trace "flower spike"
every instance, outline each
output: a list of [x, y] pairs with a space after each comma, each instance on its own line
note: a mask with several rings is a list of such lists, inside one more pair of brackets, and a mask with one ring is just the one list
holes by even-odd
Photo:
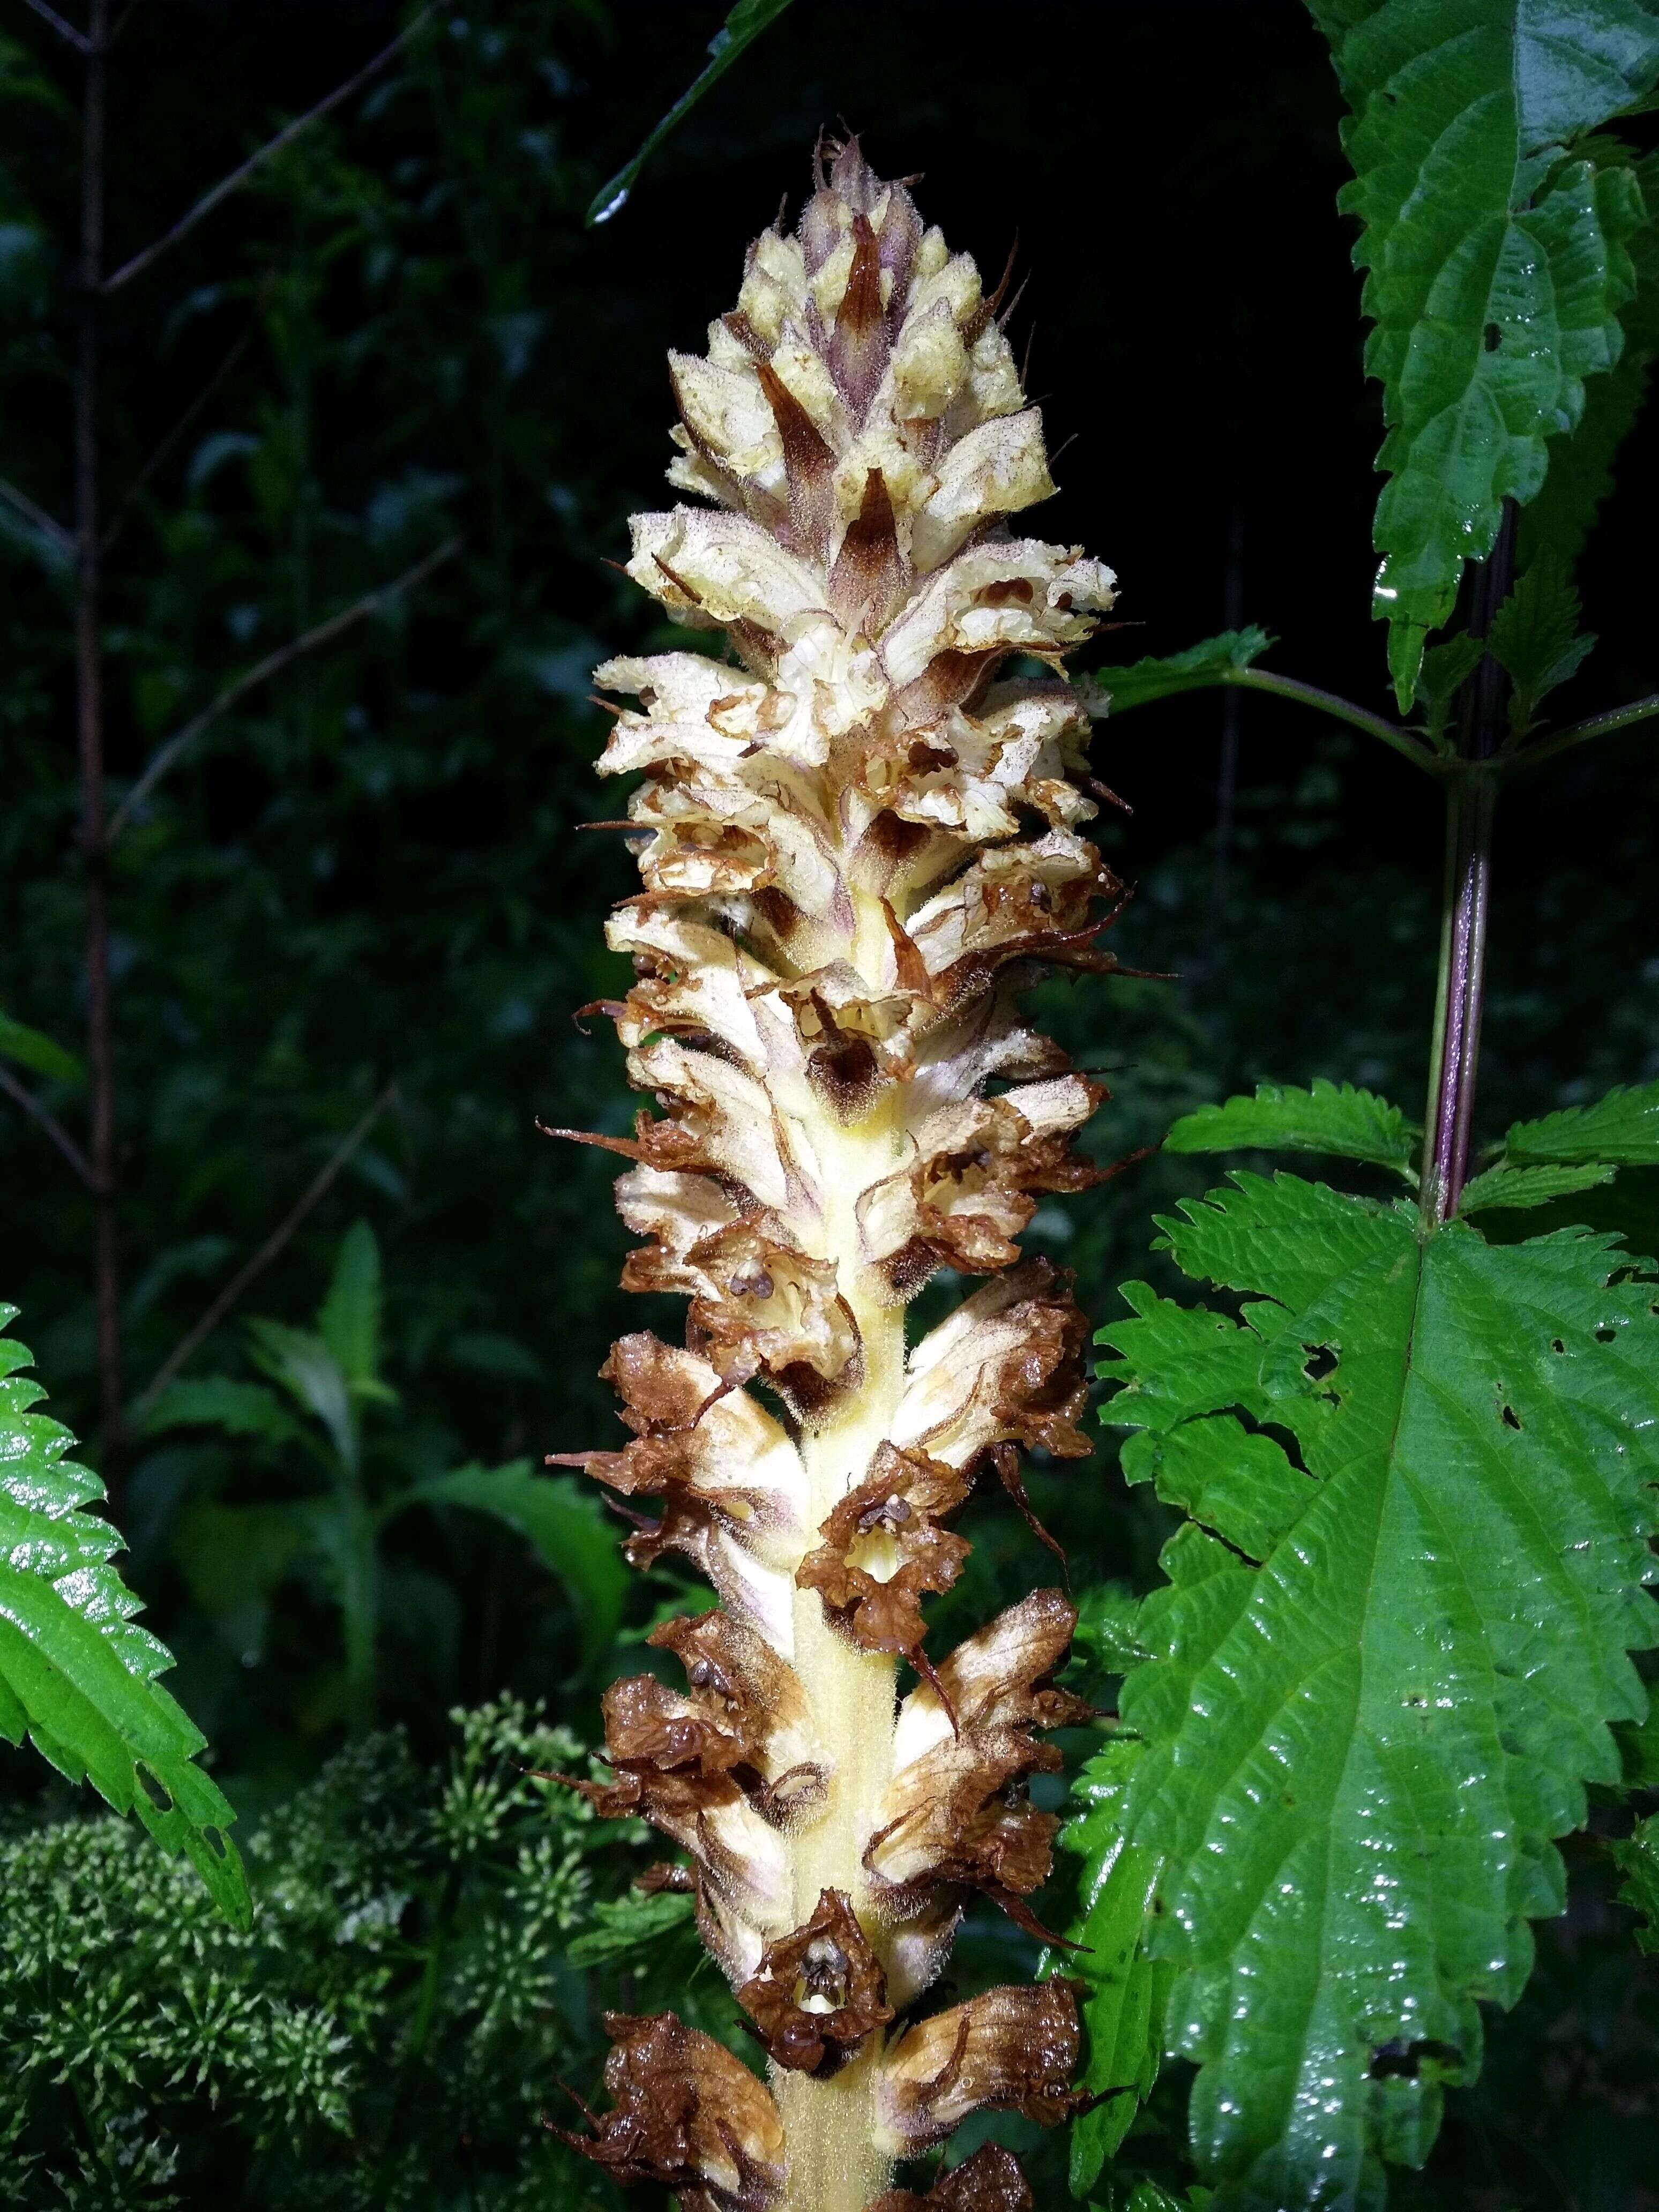
[[[688, 1298], [685, 1346], [626, 1335], [606, 1361], [631, 1441], [566, 1455], [623, 1502], [636, 1565], [676, 1548], [708, 1575], [720, 1606], [653, 1632], [684, 1669], [684, 1690], [649, 1674], [613, 1685], [604, 1700], [611, 1781], [579, 1785], [603, 1811], [650, 1820], [692, 1863], [656, 1877], [695, 1889], [701, 1929], [770, 2056], [770, 2089], [671, 2015], [613, 2020], [612, 2109], [580, 2143], [620, 2179], [666, 2182], [689, 2207], [809, 2212], [1029, 2212], [1030, 2195], [1009, 2154], [987, 2148], [920, 2196], [893, 2187], [893, 2166], [988, 2105], [1053, 2123], [1076, 2110], [1077, 2008], [1065, 1983], [997, 1990], [901, 2027], [940, 1969], [965, 1901], [977, 1888], [1030, 1927], [1056, 1822], [1027, 1801], [1028, 1778], [1060, 1764], [1042, 1732], [1090, 1717], [1053, 1680], [1076, 1619], [1060, 1590], [1039, 1589], [937, 1662], [927, 1653], [924, 1599], [956, 1581], [969, 1547], [948, 1522], [982, 1473], [1027, 1513], [1018, 1452], [1080, 1455], [1086, 1328], [1065, 1276], [1018, 1247], [1040, 1199], [1100, 1180], [1072, 1144], [1105, 1091], [1022, 1018], [1017, 994], [1046, 964], [1102, 973], [1121, 890], [1091, 842], [1090, 716], [1063, 664], [1114, 603], [1113, 573], [1079, 549], [1022, 534], [1016, 519], [1054, 493], [1040, 423], [980, 274], [848, 140], [821, 143], [816, 185], [795, 231], [769, 228], [750, 249], [736, 308], [710, 325], [707, 353], [672, 356], [674, 488], [692, 501], [634, 518], [628, 574], [704, 647], [605, 662], [594, 680], [621, 698], [599, 769], [637, 779], [625, 814], [643, 888], [615, 908], [607, 937], [635, 970], [629, 996], [583, 1010], [614, 1019], [634, 1084], [655, 1099], [629, 1138], [592, 1138], [627, 1158], [617, 1205], [639, 1237], [624, 1283]], [[905, 1306], [941, 1267], [985, 1281], [932, 1333], [906, 1346]], [[920, 1678], [900, 1705], [899, 1658]]]

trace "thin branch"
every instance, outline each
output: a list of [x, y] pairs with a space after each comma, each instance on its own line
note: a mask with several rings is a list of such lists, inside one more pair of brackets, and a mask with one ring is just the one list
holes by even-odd
[[46, 537], [58, 552], [67, 557], [75, 553], [76, 544], [75, 534], [9, 480], [0, 479], [0, 496]]
[[1580, 721], [1542, 740], [1527, 746], [1511, 758], [1510, 765], [1522, 768], [1548, 759], [1594, 738], [1616, 732], [1659, 714], [1659, 692], [1625, 706]]
[[283, 1221], [223, 1288], [154, 1375], [130, 1411], [136, 1419], [174, 1376], [244, 1293], [278, 1255], [366, 1139], [375, 1122], [398, 1096], [396, 1079], [386, 1085], [337, 1147]]
[[0, 1065], [0, 1089], [15, 1100], [40, 1127], [89, 1190], [97, 1191], [97, 1182], [88, 1160], [56, 1118], [3, 1065]]
[[92, 42], [86, 34], [70, 23], [46, 0], [26, 0], [26, 3], [64, 39], [83, 55], [92, 52]]
[[392, 41], [350, 78], [345, 81], [304, 114], [290, 122], [270, 140], [204, 195], [170, 230], [132, 257], [104, 282], [103, 290], [115, 292], [149, 268], [160, 255], [186, 235], [261, 167], [309, 128], [369, 82], [412, 39], [447, 0], [432, 0]]
[[1437, 759], [1419, 738], [1383, 718], [1337, 695], [1298, 680], [1253, 666], [1230, 668], [1218, 672], [1218, 680], [1223, 684], [1261, 691], [1313, 708], [1378, 738], [1416, 766], [1432, 775], [1439, 773]]
[[464, 541], [459, 536], [451, 538], [402, 575], [375, 590], [264, 658], [226, 686], [207, 707], [157, 750], [111, 817], [105, 842], [110, 847], [140, 805], [201, 733], [251, 690], [297, 659], [331, 641], [366, 616], [381, 610], [459, 552]]
[[216, 391], [252, 343], [255, 327], [251, 321], [234, 343], [222, 362], [149, 455], [115, 504], [111, 519], [100, 540], [100, 553], [106, 555], [120, 532], [131, 505], [182, 437], [196, 422]]

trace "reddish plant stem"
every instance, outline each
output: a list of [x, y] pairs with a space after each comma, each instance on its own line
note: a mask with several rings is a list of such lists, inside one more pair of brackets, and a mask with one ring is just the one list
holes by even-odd
[[104, 1449], [106, 1458], [119, 1451], [123, 1429], [119, 1285], [116, 1231], [116, 1167], [100, 593], [96, 414], [99, 356], [99, 296], [103, 246], [106, 68], [110, 0], [93, 0], [88, 34], [83, 111], [79, 324], [75, 389], [76, 586], [75, 611], [77, 742], [80, 789], [79, 842], [86, 880], [84, 948], [90, 1117], [88, 1151], [93, 1185], [96, 1354]]
[[[1492, 764], [1499, 747], [1504, 690], [1504, 672], [1489, 652], [1480, 660], [1465, 690], [1457, 765], [1447, 779], [1447, 854], [1439, 987], [1423, 1179], [1423, 1206], [1430, 1220], [1442, 1223], [1455, 1212], [1468, 1174], [1483, 1011], [1497, 775]], [[1516, 505], [1507, 501], [1493, 551], [1475, 574], [1468, 626], [1471, 636], [1486, 639], [1510, 587], [1514, 566]]]

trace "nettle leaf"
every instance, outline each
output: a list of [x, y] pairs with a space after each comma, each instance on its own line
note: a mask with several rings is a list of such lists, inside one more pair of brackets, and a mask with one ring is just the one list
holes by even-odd
[[1642, 1085], [1617, 1088], [1590, 1105], [1565, 1109], [1534, 1121], [1516, 1124], [1507, 1133], [1504, 1150], [1505, 1161], [1518, 1164], [1609, 1162], [1622, 1165], [1659, 1165], [1659, 1080]]
[[[188, 1856], [218, 1904], [238, 1924], [246, 1925], [252, 1911], [241, 1863], [226, 1832], [234, 1816], [230, 1805], [195, 1762], [205, 1740], [155, 1678], [173, 1663], [165, 1646], [132, 1621], [139, 1604], [109, 1563], [121, 1540], [113, 1528], [82, 1509], [104, 1496], [102, 1484], [65, 1455], [75, 1439], [57, 1420], [30, 1410], [46, 1396], [43, 1386], [22, 1374], [33, 1358], [21, 1343], [0, 1337], [0, 1735], [15, 1744], [26, 1735], [71, 1782], [89, 1781], [117, 1811], [133, 1812], [166, 1849]], [[15, 1318], [16, 1307], [0, 1304], [0, 1330]]]
[[77, 1088], [86, 1082], [83, 1063], [48, 1036], [0, 1011], [0, 1056], [48, 1078]]
[[1512, 733], [1518, 738], [1530, 730], [1544, 697], [1574, 675], [1595, 644], [1595, 635], [1580, 632], [1581, 601], [1565, 567], [1557, 557], [1542, 556], [1522, 576], [1493, 621], [1490, 641], [1492, 653], [1513, 680], [1508, 715]]
[[1073, 1945], [1055, 1966], [1079, 1987], [1089, 2048], [1081, 2084], [1093, 2094], [1120, 2090], [1076, 2121], [1071, 2133], [1070, 2185], [1074, 2197], [1085, 2197], [1119, 2147], [1157, 2078], [1171, 1970], [1165, 1961], [1147, 1956], [1143, 1939], [1160, 1866], [1156, 1855], [1125, 1842], [1121, 1800], [1143, 1746], [1132, 1739], [1118, 1739], [1087, 1762], [1073, 1785], [1073, 1800], [1081, 1809], [1060, 1832], [1061, 1847], [1083, 1859], [1078, 1913], [1066, 1932]]
[[1517, 1168], [1498, 1165], [1482, 1172], [1464, 1186], [1457, 1211], [1464, 1215], [1491, 1208], [1536, 1208], [1564, 1196], [1612, 1182], [1616, 1171], [1613, 1165], [1590, 1164], [1578, 1166], [1546, 1166]]
[[1424, 710], [1425, 732], [1431, 741], [1438, 741], [1445, 733], [1459, 690], [1485, 655], [1485, 641], [1462, 632], [1425, 650], [1416, 681], [1416, 701]]
[[264, 1385], [222, 1376], [179, 1381], [167, 1384], [135, 1418], [135, 1425], [142, 1435], [155, 1435], [180, 1427], [209, 1426], [220, 1428], [228, 1434], [258, 1437], [282, 1444], [293, 1441], [302, 1433], [299, 1425], [271, 1389]]
[[1659, 1814], [1638, 1822], [1628, 1839], [1609, 1844], [1610, 1854], [1625, 1875], [1620, 1893], [1620, 1900], [1639, 1915], [1635, 1942], [1646, 1953], [1659, 1954]]
[[1412, 703], [1425, 636], [1451, 616], [1463, 564], [1492, 550], [1505, 495], [1528, 501], [1545, 482], [1548, 439], [1577, 425], [1585, 407], [1585, 380], [1616, 363], [1623, 343], [1619, 314], [1636, 288], [1627, 242], [1646, 216], [1629, 161], [1571, 157], [1571, 143], [1632, 105], [1659, 82], [1659, 17], [1641, 0], [1310, 0], [1353, 114], [1343, 142], [1356, 173], [1339, 204], [1363, 223], [1355, 258], [1368, 271], [1363, 306], [1373, 320], [1366, 368], [1382, 382], [1386, 434], [1378, 464], [1390, 477], [1377, 507], [1375, 611], [1389, 623], [1389, 661], [1402, 711]]
[[1211, 687], [1225, 680], [1227, 671], [1248, 667], [1275, 642], [1271, 635], [1257, 626], [1221, 633], [1171, 656], [1145, 658], [1132, 664], [1094, 671], [1085, 680], [1085, 689], [1097, 710], [1121, 714], [1128, 708], [1186, 691]]
[[348, 1232], [341, 1244], [329, 1289], [317, 1316], [318, 1333], [349, 1384], [359, 1390], [365, 1385], [379, 1395], [379, 1337], [381, 1306], [381, 1271], [378, 1245], [369, 1224], [360, 1220]]
[[1612, 371], [1589, 380], [1583, 417], [1573, 429], [1550, 438], [1548, 472], [1542, 491], [1521, 514], [1516, 552], [1524, 568], [1546, 551], [1569, 566], [1577, 562], [1601, 503], [1612, 489], [1612, 460], [1641, 409], [1659, 345], [1659, 153], [1632, 161], [1632, 171], [1647, 211], [1647, 220], [1627, 241], [1636, 279], [1635, 296], [1621, 314], [1626, 344]]
[[1370, 2212], [1383, 2204], [1382, 2160], [1420, 2163], [1435, 2135], [1443, 2082], [1469, 2079], [1480, 2062], [1480, 2002], [1513, 2002], [1532, 1964], [1528, 1918], [1561, 1910], [1564, 1878], [1551, 1839], [1583, 1822], [1586, 1783], [1620, 1780], [1613, 1723], [1640, 1720], [1646, 1697], [1626, 1650], [1659, 1638], [1659, 1613], [1643, 1585], [1659, 1568], [1648, 1543], [1659, 1516], [1659, 1318], [1655, 1286], [1611, 1236], [1575, 1230], [1496, 1247], [1461, 1220], [1425, 1237], [1413, 1206], [1363, 1200], [1292, 1177], [1244, 1174], [1159, 1225], [1180, 1268], [1243, 1297], [1241, 1316], [1183, 1310], [1137, 1286], [1132, 1318], [1108, 1328], [1109, 1420], [1131, 1429], [1124, 1470], [1191, 1516], [1163, 1553], [1169, 1584], [1146, 1600], [1139, 1628], [1158, 1656], [1126, 1678], [1120, 1711], [1146, 1746], [1124, 1794], [1127, 1843], [1161, 1858], [1151, 1948], [1180, 1972], [1170, 2002], [1174, 2047], [1199, 2063], [1190, 2124], [1201, 2171], [1239, 2212]]
[[599, 1502], [570, 1481], [540, 1473], [526, 1460], [491, 1468], [472, 1464], [420, 1483], [395, 1500], [392, 1511], [414, 1504], [461, 1507], [489, 1514], [522, 1534], [565, 1586], [580, 1621], [584, 1652], [591, 1659], [607, 1650], [620, 1626], [631, 1578]]
[[1395, 1107], [1367, 1091], [1316, 1077], [1310, 1090], [1261, 1083], [1253, 1097], [1237, 1096], [1221, 1104], [1202, 1107], [1176, 1121], [1165, 1140], [1166, 1151], [1196, 1153], [1245, 1148], [1312, 1152], [1387, 1166], [1414, 1182], [1413, 1163], [1421, 1140], [1421, 1132]]

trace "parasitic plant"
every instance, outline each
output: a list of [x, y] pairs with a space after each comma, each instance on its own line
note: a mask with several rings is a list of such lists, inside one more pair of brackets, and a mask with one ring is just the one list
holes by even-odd
[[[615, 1018], [635, 1085], [656, 1097], [632, 1139], [592, 1138], [631, 1158], [617, 1203], [642, 1243], [626, 1265], [628, 1287], [690, 1295], [686, 1348], [630, 1334], [606, 1363], [634, 1439], [624, 1449], [565, 1455], [623, 1498], [660, 1501], [626, 1541], [636, 1565], [673, 1548], [699, 1563], [720, 1604], [653, 1633], [684, 1668], [683, 1692], [649, 1674], [613, 1684], [604, 1699], [611, 1782], [583, 1785], [604, 1813], [642, 1815], [688, 1854], [702, 1935], [770, 2056], [770, 2087], [672, 2014], [611, 2017], [611, 2110], [591, 2119], [580, 2147], [621, 2179], [669, 2185], [687, 2212], [1029, 2206], [1013, 2159], [986, 2148], [922, 2198], [890, 2188], [893, 2168], [987, 2106], [1052, 2122], [1076, 2110], [1077, 2013], [1065, 1982], [1000, 1988], [917, 2019], [968, 1898], [979, 1891], [1029, 1927], [1057, 1821], [1028, 1801], [1028, 1778], [1060, 1764], [1042, 1734], [1087, 1711], [1052, 1682], [1075, 1620], [1060, 1589], [1037, 1589], [933, 1665], [920, 1601], [955, 1582], [969, 1547], [948, 1522], [984, 1472], [1025, 1509], [1019, 1447], [1080, 1455], [1085, 1328], [1064, 1276], [1016, 1244], [1041, 1192], [1078, 1191], [1099, 1176], [1070, 1146], [1104, 1091], [1021, 1018], [1015, 994], [1048, 963], [1097, 971], [1115, 884], [1085, 836], [1089, 719], [1062, 666], [1113, 601], [1113, 573], [1078, 550], [1020, 535], [1011, 519], [1052, 493], [1042, 429], [975, 264], [922, 224], [906, 185], [876, 179], [854, 141], [832, 149], [794, 235], [768, 228], [750, 250], [738, 308], [713, 324], [706, 356], [673, 356], [675, 487], [708, 503], [635, 518], [629, 574], [681, 623], [727, 638], [731, 658], [687, 651], [606, 663], [597, 682], [641, 703], [619, 713], [601, 772], [641, 777], [629, 807], [645, 888], [617, 906], [607, 933], [638, 975]], [[907, 1352], [906, 1304], [939, 1268], [987, 1279]]]

